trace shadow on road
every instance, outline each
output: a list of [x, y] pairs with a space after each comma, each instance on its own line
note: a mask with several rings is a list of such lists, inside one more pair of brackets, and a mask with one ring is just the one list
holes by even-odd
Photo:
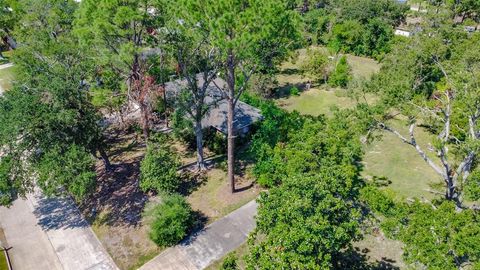
[[38, 223], [42, 228], [43, 230], [62, 229], [84, 227], [88, 226], [87, 222], [83, 219], [75, 204], [71, 199], [67, 198], [51, 198], [43, 197], [38, 200], [38, 204], [34, 211], [34, 215], [38, 218]]

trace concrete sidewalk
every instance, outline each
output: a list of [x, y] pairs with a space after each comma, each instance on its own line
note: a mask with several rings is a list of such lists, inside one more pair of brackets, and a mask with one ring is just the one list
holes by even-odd
[[45, 198], [39, 192], [35, 194], [29, 194], [26, 199], [19, 199], [15, 201], [11, 208], [0, 207], [0, 225], [3, 229], [8, 246], [13, 248], [9, 250], [12, 262], [14, 270], [58, 270], [98, 270], [111, 270], [118, 269], [91, 229], [78, 210], [74, 202], [69, 199], [55, 199]]
[[140, 270], [199, 270], [204, 269], [213, 262], [220, 259], [225, 255], [232, 251], [245, 242], [249, 234], [255, 227], [255, 216], [257, 212], [257, 205], [255, 201], [252, 201], [247, 204], [223, 218], [222, 218], [208, 226], [203, 230], [189, 237], [177, 246], [169, 248], [140, 268]]

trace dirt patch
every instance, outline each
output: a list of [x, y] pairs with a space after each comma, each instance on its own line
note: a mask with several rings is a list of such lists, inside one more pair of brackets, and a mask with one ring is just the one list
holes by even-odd
[[375, 269], [406, 269], [406, 266], [402, 258], [403, 250], [403, 244], [399, 241], [392, 240], [385, 237], [383, 233], [377, 229], [369, 233], [364, 235], [364, 238], [360, 241], [354, 243], [353, 245], [356, 251], [357, 255], [363, 257], [367, 262], [376, 264], [380, 267]]

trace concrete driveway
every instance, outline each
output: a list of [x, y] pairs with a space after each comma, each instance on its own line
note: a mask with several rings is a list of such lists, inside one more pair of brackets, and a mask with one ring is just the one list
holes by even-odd
[[93, 270], [113, 270], [118, 268], [99, 241], [72, 201], [68, 199], [54, 199], [46, 198], [37, 192], [33, 194], [29, 194], [26, 199], [17, 199], [10, 208], [0, 207], [0, 227], [3, 228], [7, 243], [2, 244], [12, 247], [9, 251], [12, 262], [13, 269], [18, 270]]

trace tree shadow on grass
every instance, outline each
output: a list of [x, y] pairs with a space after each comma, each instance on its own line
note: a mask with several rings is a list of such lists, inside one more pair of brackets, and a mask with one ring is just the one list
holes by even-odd
[[178, 192], [184, 196], [188, 196], [199, 189], [201, 187], [205, 184], [208, 180], [207, 174], [204, 172], [195, 172], [186, 170], [181, 173], [181, 176], [182, 182]]
[[292, 84], [288, 83], [288, 84], [282, 86], [277, 89], [274, 94], [273, 97], [275, 99], [287, 98], [291, 96], [291, 90], [292, 88], [296, 88], [300, 91], [298, 92], [303, 92], [305, 91], [307, 87], [306, 88], [307, 83], [296, 83]]
[[400, 270], [400, 268], [394, 265], [395, 261], [387, 258], [382, 258], [382, 260], [373, 262], [368, 260], [369, 259], [365, 252], [361, 251], [357, 248], [350, 248], [342, 253], [337, 260], [337, 264], [335, 265], [334, 269], [339, 270], [347, 269], [354, 270]]

